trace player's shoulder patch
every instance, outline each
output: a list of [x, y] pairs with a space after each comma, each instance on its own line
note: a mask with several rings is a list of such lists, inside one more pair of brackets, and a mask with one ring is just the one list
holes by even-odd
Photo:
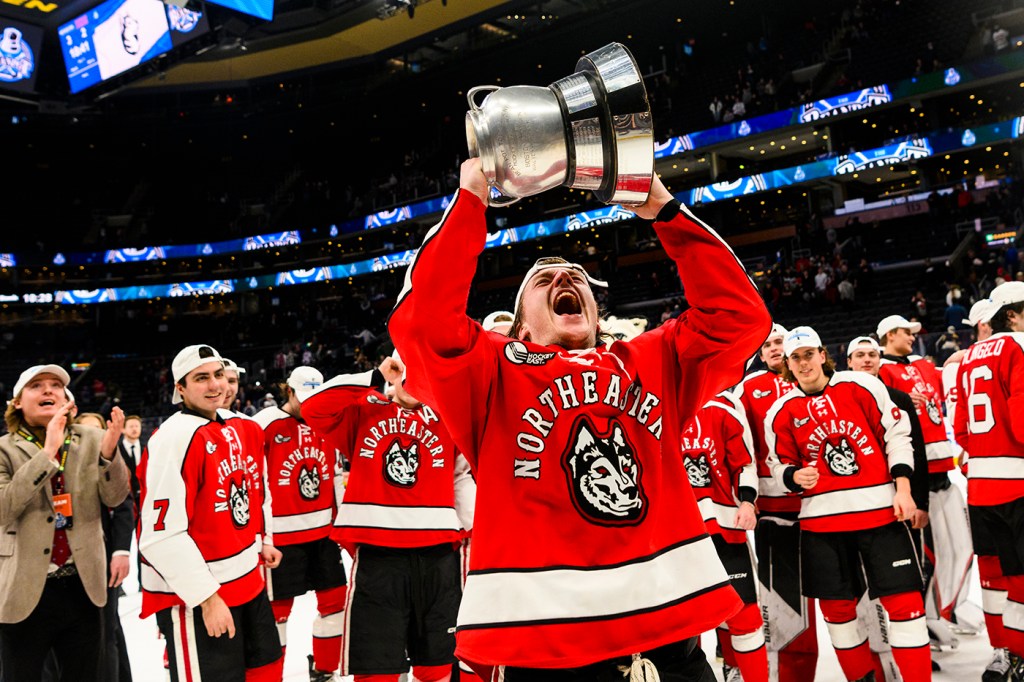
[[534, 352], [529, 350], [525, 343], [517, 340], [512, 340], [505, 344], [504, 351], [504, 356], [507, 361], [514, 365], [541, 366], [545, 364], [555, 357], [557, 353], [551, 352]]

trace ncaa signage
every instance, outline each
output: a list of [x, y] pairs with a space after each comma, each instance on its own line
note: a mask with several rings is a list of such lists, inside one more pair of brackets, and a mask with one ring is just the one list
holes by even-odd
[[833, 175], [842, 175], [885, 166], [927, 157], [933, 154], [932, 146], [927, 138], [909, 140], [895, 145], [886, 146], [863, 152], [840, 156], [837, 160]]
[[835, 116], [892, 102], [894, 98], [887, 85], [881, 85], [855, 92], [816, 101], [802, 106], [799, 117], [800, 123], [806, 123], [820, 119]]
[[722, 182], [694, 189], [691, 194], [691, 203], [709, 203], [714, 201], [736, 197], [766, 190], [768, 186], [767, 180], [763, 174], [759, 174], [752, 176], [746, 177], [730, 182]]

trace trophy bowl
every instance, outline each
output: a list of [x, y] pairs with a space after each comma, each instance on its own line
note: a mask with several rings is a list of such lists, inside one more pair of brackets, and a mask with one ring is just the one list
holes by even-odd
[[[466, 118], [467, 141], [470, 157], [480, 157], [482, 170], [491, 189], [490, 206], [503, 206], [558, 186], [591, 190], [601, 202], [627, 205], [642, 205], [649, 193], [654, 171], [653, 126], [646, 91], [638, 68], [630, 52], [619, 43], [611, 43], [579, 59], [576, 72], [546, 87], [477, 85], [467, 93], [469, 108]], [[478, 104], [477, 99], [481, 93], [487, 93]]]

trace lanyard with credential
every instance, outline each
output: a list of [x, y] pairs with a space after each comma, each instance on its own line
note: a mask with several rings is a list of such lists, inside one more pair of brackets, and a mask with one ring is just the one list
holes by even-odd
[[[66, 464], [71, 442], [71, 433], [67, 432], [62, 446], [60, 452], [60, 458], [58, 464], [58, 476], [57, 487], [60, 488], [56, 491], [58, 494], [63, 493], [64, 486], [63, 475]], [[19, 428], [17, 433], [29, 442], [34, 444], [41, 449], [44, 447], [34, 435], [22, 428]]]
[[[70, 431], [65, 434], [64, 442], [61, 448], [57, 474], [52, 478], [53, 492], [54, 522], [56, 530], [71, 530], [73, 526], [73, 513], [72, 496], [65, 492], [64, 474], [71, 442], [71, 435]], [[19, 429], [18, 434], [41, 449], [44, 447], [35, 436], [23, 429]]]

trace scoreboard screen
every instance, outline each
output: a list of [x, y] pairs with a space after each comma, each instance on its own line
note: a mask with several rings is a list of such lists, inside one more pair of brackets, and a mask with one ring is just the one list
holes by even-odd
[[165, 5], [159, 0], [108, 0], [60, 27], [58, 32], [67, 71], [71, 92], [76, 93], [126, 71], [171, 50], [173, 45]]

